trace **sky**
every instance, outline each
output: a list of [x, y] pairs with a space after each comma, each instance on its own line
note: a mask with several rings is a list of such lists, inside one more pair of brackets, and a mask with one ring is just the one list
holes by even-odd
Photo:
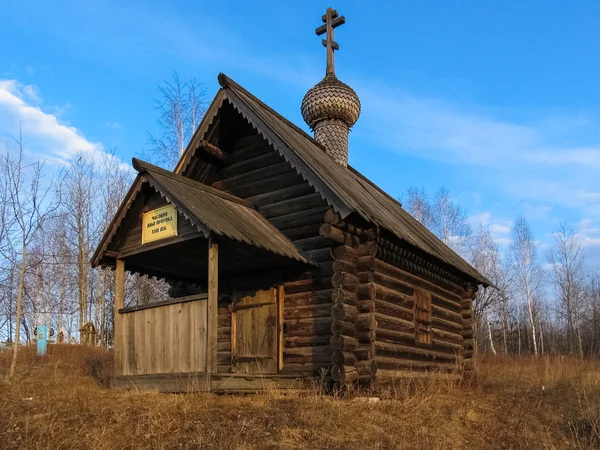
[[325, 75], [325, 50], [315, 32], [328, 5], [337, 9], [347, 22], [334, 33], [340, 48], [335, 57], [337, 76], [355, 89], [362, 103], [361, 117], [350, 134], [350, 164], [396, 198], [410, 186], [422, 186], [432, 195], [441, 185], [450, 189], [454, 198], [467, 211], [472, 227], [487, 226], [500, 244], [507, 245], [513, 220], [521, 215], [530, 221], [542, 258], [553, 243], [552, 230], [562, 221], [568, 222], [582, 238], [590, 268], [600, 269], [600, 42], [600, 3], [589, 1], [464, 1], [390, 2], [340, 1], [333, 4], [317, 1], [290, 2], [276, 1], [231, 2], [179, 1], [42, 1], [0, 2], [0, 140], [10, 142], [21, 126], [30, 157], [44, 159], [48, 167], [60, 167], [76, 151], [90, 151], [102, 157], [110, 150], [126, 163], [143, 152], [149, 133], [156, 133], [158, 87], [176, 71], [183, 80], [194, 78], [205, 85], [210, 100], [218, 90], [217, 75], [222, 71], [276, 110], [308, 131], [299, 113], [303, 94]]

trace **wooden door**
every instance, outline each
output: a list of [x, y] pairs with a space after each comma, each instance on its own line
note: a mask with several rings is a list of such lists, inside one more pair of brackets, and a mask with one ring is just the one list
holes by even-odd
[[247, 292], [235, 292], [232, 308], [232, 358], [234, 373], [251, 374], [270, 374], [277, 373], [280, 363], [281, 340], [282, 328], [280, 321], [283, 319], [280, 313], [282, 302], [281, 293], [282, 289], [273, 288], [268, 290]]

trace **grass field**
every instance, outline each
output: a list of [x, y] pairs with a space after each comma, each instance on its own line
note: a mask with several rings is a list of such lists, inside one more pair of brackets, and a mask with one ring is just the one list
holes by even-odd
[[[162, 394], [153, 391], [113, 390], [104, 387], [111, 373], [111, 355], [103, 350], [64, 345], [52, 347], [48, 358], [37, 358], [34, 348], [24, 348], [20, 356], [17, 378], [12, 386], [0, 381], [0, 448], [88, 448], [107, 449], [130, 448], [211, 448], [244, 449], [296, 448], [325, 449], [372, 448], [425, 449], [596, 449], [600, 448], [600, 362], [566, 358], [505, 357], [481, 359], [477, 364], [478, 386], [464, 389], [447, 382], [400, 382], [383, 392], [365, 394], [379, 396], [382, 401], [370, 402], [357, 393], [340, 396], [322, 395], [317, 391], [288, 394], [266, 392], [254, 395]], [[8, 371], [9, 355], [0, 352], [0, 375]]]

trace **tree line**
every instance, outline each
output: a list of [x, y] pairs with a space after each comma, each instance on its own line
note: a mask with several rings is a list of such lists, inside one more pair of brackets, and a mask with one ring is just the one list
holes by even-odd
[[513, 222], [508, 245], [501, 245], [492, 235], [489, 228], [481, 225], [475, 230], [470, 226], [466, 211], [455, 203], [447, 189], [441, 188], [430, 198], [423, 188], [410, 187], [402, 197], [404, 208], [490, 280], [495, 287], [478, 290], [474, 304], [476, 345], [478, 350], [495, 353], [569, 354], [583, 356], [600, 356], [600, 272], [587, 268], [581, 239], [572, 227], [565, 222], [557, 224], [553, 231], [553, 244], [547, 252], [541, 252], [532, 230], [525, 217], [517, 217]]

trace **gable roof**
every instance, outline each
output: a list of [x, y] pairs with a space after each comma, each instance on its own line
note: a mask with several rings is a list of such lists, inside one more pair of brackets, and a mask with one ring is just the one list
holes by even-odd
[[137, 159], [133, 157], [132, 164], [139, 174], [111, 224], [102, 239], [92, 259], [93, 266], [97, 265], [125, 216], [127, 210], [140, 188], [133, 187], [147, 181], [163, 197], [172, 204], [207, 238], [211, 233], [251, 245], [300, 262], [315, 265], [295, 245], [256, 210], [251, 203], [219, 190]]
[[387, 230], [402, 240], [458, 270], [479, 283], [488, 286], [493, 284], [401, 207], [402, 205], [350, 166], [344, 167], [326, 154], [324, 148], [303, 130], [279, 114], [221, 72], [218, 79], [222, 88], [218, 93], [208, 111], [175, 169], [176, 173], [182, 173], [190, 162], [196, 150], [198, 140], [203, 138], [223, 102], [227, 101], [252, 124], [261, 135], [320, 193], [330, 206], [344, 218], [355, 212], [368, 222]]

